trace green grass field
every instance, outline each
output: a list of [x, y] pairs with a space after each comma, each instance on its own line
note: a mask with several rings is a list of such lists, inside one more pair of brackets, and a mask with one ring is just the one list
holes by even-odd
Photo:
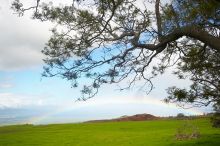
[[191, 120], [189, 121], [198, 127], [201, 135], [199, 139], [179, 141], [175, 140], [174, 136], [178, 127], [184, 123], [184, 120], [162, 120], [154, 121], [132, 122], [117, 122], [95, 123], [68, 124], [38, 125], [40, 126], [26, 125], [21, 125], [0, 127], [0, 146], [158, 146], [195, 146], [220, 146], [220, 129], [213, 128], [211, 127], [209, 119], [205, 118], [201, 119]]

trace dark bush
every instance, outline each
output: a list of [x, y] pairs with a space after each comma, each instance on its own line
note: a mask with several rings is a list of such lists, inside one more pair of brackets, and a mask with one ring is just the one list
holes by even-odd
[[211, 118], [212, 126], [218, 128], [220, 128], [220, 113], [218, 112], [216, 112], [216, 114], [215, 112]]
[[179, 119], [182, 119], [186, 116], [182, 113], [178, 113], [176, 117]]

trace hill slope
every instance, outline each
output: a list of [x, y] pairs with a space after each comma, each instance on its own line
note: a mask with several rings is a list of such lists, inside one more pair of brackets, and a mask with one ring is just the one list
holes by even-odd
[[112, 119], [95, 120], [87, 121], [88, 122], [106, 122], [113, 121], [111, 122], [124, 121], [143, 121], [152, 120], [156, 120], [160, 118], [150, 114], [135, 114], [137, 115], [127, 116], [126, 115], [118, 118]]
[[174, 136], [177, 128], [184, 123], [184, 120], [161, 120], [147, 121], [125, 122], [116, 122], [94, 123], [68, 124], [38, 125], [40, 126], [26, 125], [20, 125], [12, 126], [0, 127], [0, 146], [67, 146], [172, 146], [220, 146], [220, 129], [216, 129], [211, 127], [210, 120], [206, 118], [202, 118], [198, 119], [190, 120], [191, 123], [196, 125], [201, 133], [201, 137], [198, 139], [183, 141], [177, 141]]

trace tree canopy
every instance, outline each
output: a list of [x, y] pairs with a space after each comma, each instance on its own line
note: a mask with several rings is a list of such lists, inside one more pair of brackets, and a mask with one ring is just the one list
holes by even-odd
[[[82, 95], [81, 100], [85, 100], [94, 96], [103, 84], [109, 84], [118, 83], [126, 79], [130, 80], [128, 86], [122, 89], [130, 88], [137, 81], [145, 81], [144, 85], [151, 91], [153, 86], [151, 82], [151, 78], [156, 76], [172, 66], [177, 65], [177, 69], [175, 73], [181, 80], [187, 76], [191, 78], [192, 84], [188, 90], [171, 87], [167, 90], [170, 96], [166, 98], [166, 102], [195, 103], [199, 105], [220, 105], [220, 2], [216, 0], [173, 0], [165, 4], [158, 0], [73, 0], [70, 5], [55, 5], [51, 2], [47, 3], [42, 0], [35, 0], [35, 5], [30, 7], [25, 7], [24, 3], [18, 0], [14, 0], [12, 7], [20, 16], [24, 15], [27, 10], [33, 13], [33, 19], [38, 19], [42, 21], [50, 21], [57, 24], [52, 30], [52, 35], [42, 52], [47, 56], [45, 59], [44, 76], [50, 77], [57, 76], [71, 81], [74, 88], [80, 86], [79, 78], [88, 78], [88, 84], [82, 86]], [[153, 63], [156, 58], [159, 58], [159, 62]], [[155, 7], [149, 10], [149, 5]]]

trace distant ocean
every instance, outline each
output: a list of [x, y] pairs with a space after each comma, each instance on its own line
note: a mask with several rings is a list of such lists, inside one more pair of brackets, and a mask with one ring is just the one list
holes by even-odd
[[[8, 125], [25, 124], [32, 124], [36, 125], [41, 124], [60, 123], [71, 123], [82, 122], [84, 121], [97, 119], [97, 116], [95, 116], [95, 114], [90, 114], [89, 112], [85, 111], [83, 113], [79, 111], [70, 111], [62, 113], [58, 113], [54, 112], [57, 110], [54, 108], [48, 108], [44, 107], [40, 108], [35, 108], [31, 107], [33, 108], [19, 109], [21, 108], [16, 109], [10, 108], [0, 108], [0, 126]], [[106, 117], [102, 116], [98, 116], [101, 119], [110, 117], [109, 116], [109, 115]]]
[[35, 117], [41, 116], [40, 115], [44, 112], [46, 111], [42, 111], [38, 109], [10, 109], [6, 108], [4, 109], [0, 109], [0, 126], [5, 125], [23, 124], [32, 124], [27, 122], [29, 121], [29, 120]]

